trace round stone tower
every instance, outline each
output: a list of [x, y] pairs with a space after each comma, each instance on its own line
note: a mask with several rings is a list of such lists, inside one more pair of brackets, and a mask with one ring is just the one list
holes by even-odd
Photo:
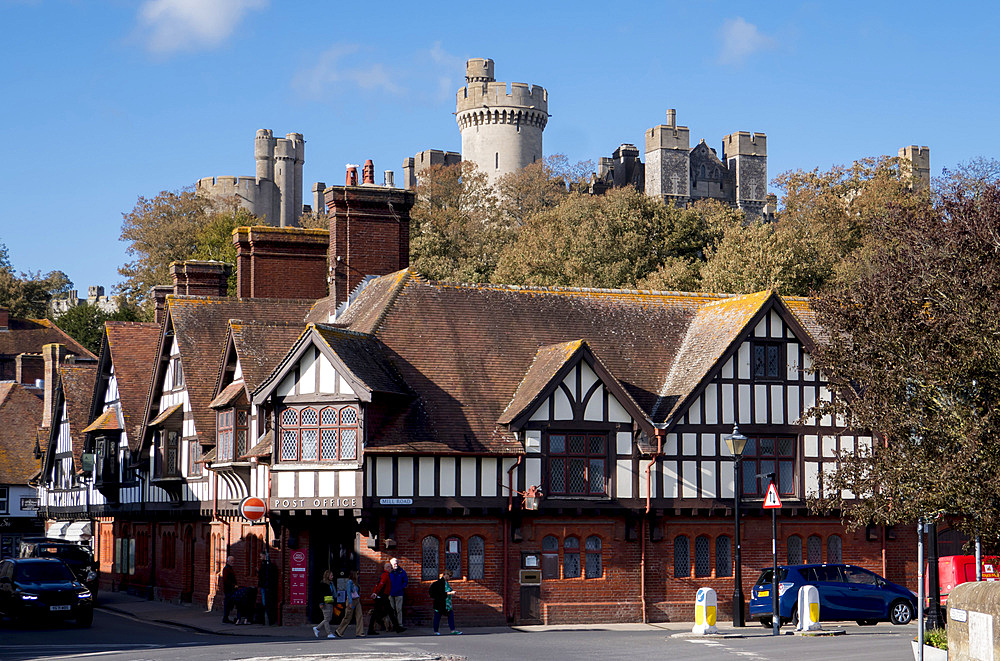
[[462, 160], [472, 161], [495, 183], [498, 178], [542, 159], [542, 134], [548, 119], [546, 90], [540, 86], [512, 82], [509, 93], [505, 82], [496, 82], [494, 78], [494, 63], [491, 59], [475, 58], [467, 61], [466, 86], [458, 90], [456, 118], [462, 135]]

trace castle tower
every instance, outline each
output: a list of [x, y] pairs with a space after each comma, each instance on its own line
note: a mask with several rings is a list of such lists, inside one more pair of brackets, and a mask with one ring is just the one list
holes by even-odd
[[748, 218], [757, 218], [763, 214], [767, 196], [766, 135], [762, 133], [752, 133], [741, 131], [723, 137], [723, 160], [730, 172], [734, 173], [736, 188], [735, 195], [737, 208], [744, 210]]
[[647, 195], [661, 197], [676, 204], [684, 204], [690, 197], [690, 140], [688, 127], [676, 125], [676, 111], [670, 108], [667, 112], [667, 123], [650, 128], [645, 134], [645, 191]]
[[898, 156], [901, 160], [900, 166], [903, 174], [911, 176], [911, 187], [915, 190], [924, 190], [930, 187], [930, 155], [928, 146], [919, 147], [915, 145], [909, 145], [899, 149]]
[[301, 134], [295, 133], [290, 133], [283, 139], [276, 139], [274, 150], [274, 181], [278, 191], [279, 199], [277, 218], [279, 219], [278, 225], [282, 227], [297, 225], [298, 219], [302, 205], [302, 168], [304, 161], [304, 141]]
[[517, 171], [542, 158], [542, 134], [548, 119], [546, 90], [540, 86], [511, 82], [509, 94], [505, 82], [496, 82], [494, 78], [494, 63], [491, 59], [475, 58], [467, 61], [466, 85], [457, 92], [456, 118], [462, 137], [462, 160], [474, 162], [494, 183], [505, 174]]

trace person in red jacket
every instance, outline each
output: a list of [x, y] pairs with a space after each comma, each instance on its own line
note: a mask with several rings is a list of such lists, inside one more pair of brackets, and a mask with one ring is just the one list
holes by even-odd
[[393, 630], [398, 633], [405, 631], [404, 627], [400, 626], [395, 613], [390, 604], [389, 598], [391, 590], [391, 564], [387, 561], [383, 567], [383, 572], [371, 595], [375, 602], [368, 630], [368, 635], [377, 635], [375, 628], [376, 622], [384, 623], [384, 618], [389, 617]]

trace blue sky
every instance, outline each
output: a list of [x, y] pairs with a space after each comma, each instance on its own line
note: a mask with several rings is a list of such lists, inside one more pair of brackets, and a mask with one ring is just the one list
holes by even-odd
[[258, 128], [302, 133], [306, 139], [305, 191], [316, 181], [342, 184], [345, 164], [373, 158], [377, 172], [394, 168], [399, 183], [403, 159], [425, 148], [460, 150], [460, 137], [453, 115], [456, 91], [464, 82], [464, 61], [471, 56], [495, 59], [497, 80], [542, 84], [549, 92], [550, 120], [544, 134], [545, 154], [563, 153], [574, 161], [608, 156], [623, 141], [642, 146], [645, 129], [664, 122], [666, 108], [677, 108], [678, 123], [691, 127], [692, 147], [701, 137], [718, 150], [723, 135], [740, 129], [767, 133], [769, 178], [789, 169], [826, 168], [914, 143], [931, 147], [932, 173], [977, 156], [997, 157], [1000, 135], [993, 126], [999, 86], [992, 36], [1000, 12], [993, 3], [757, 2], [560, 3], [308, 2], [267, 0], [0, 0], [1, 116], [7, 153], [0, 166], [0, 236], [18, 270], [64, 270], [82, 292], [91, 284], [115, 285], [118, 266], [129, 259], [119, 238], [122, 213], [131, 210], [138, 197], [183, 188], [206, 176], [254, 174], [253, 135]]

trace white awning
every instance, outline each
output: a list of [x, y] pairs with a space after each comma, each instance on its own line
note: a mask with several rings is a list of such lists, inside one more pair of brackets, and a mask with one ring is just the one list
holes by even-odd
[[87, 521], [76, 521], [74, 522], [55, 522], [50, 525], [46, 532], [46, 537], [52, 539], [59, 539], [72, 542], [89, 541], [92, 537], [92, 530], [91, 523]]

